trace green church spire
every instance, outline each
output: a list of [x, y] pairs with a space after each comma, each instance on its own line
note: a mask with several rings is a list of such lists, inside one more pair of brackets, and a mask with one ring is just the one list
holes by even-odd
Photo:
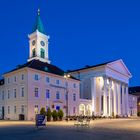
[[44, 34], [46, 34], [45, 31], [45, 30], [40, 17], [40, 9], [38, 9], [38, 12], [35, 24], [33, 28], [32, 32], [35, 32], [37, 30], [40, 32]]

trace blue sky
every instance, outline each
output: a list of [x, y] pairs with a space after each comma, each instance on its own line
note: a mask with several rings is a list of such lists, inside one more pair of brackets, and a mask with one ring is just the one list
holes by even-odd
[[19, 64], [26, 63], [28, 56], [29, 47], [28, 42], [28, 36], [31, 32], [34, 24], [38, 7], [41, 11], [41, 18], [45, 27], [47, 34], [50, 35], [49, 52], [50, 59], [52, 64], [56, 65], [65, 70], [70, 70], [80, 68], [86, 65], [92, 65], [118, 59], [123, 59], [123, 60], [133, 76], [130, 82], [130, 86], [140, 85], [140, 16], [140, 1], [118, 0], [49, 0], [4, 0], [0, 2], [0, 47], [1, 51], [0, 60], [0, 74], [10, 70]]

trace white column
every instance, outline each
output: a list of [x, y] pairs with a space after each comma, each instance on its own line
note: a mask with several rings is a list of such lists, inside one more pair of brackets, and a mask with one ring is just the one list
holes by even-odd
[[118, 93], [118, 115], [121, 115], [121, 98], [120, 93], [121, 95], [121, 90], [120, 81], [118, 84], [117, 90], [118, 88], [117, 92], [118, 91], [117, 95]]
[[129, 109], [129, 104], [128, 91], [128, 86], [126, 86], [126, 112], [128, 116], [130, 116]]
[[106, 116], [107, 116], [107, 79], [108, 78], [104, 77], [104, 86], [103, 99], [103, 115]]
[[100, 82], [100, 86], [99, 84], [100, 88], [99, 95], [99, 115], [103, 114], [102, 113], [101, 108], [101, 102], [102, 90], [102, 86]]
[[96, 114], [96, 77], [92, 77], [94, 78], [91, 78], [91, 86], [92, 100], [92, 110], [94, 113], [95, 116]]
[[118, 115], [117, 114], [117, 86], [115, 81], [112, 82], [114, 82], [114, 86], [113, 95], [114, 101], [113, 99], [114, 103], [112, 104], [114, 104], [114, 108], [113, 113], [114, 111], [114, 116]]
[[122, 87], [122, 114], [125, 115], [125, 99], [124, 90], [125, 86], [123, 84]]
[[112, 92], [111, 94], [112, 81], [110, 79], [109, 84], [109, 116], [112, 116], [112, 110], [111, 112], [112, 108], [111, 97]]

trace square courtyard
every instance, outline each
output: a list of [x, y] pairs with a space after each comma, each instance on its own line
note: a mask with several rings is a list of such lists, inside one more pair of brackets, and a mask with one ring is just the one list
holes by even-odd
[[39, 127], [38, 130], [35, 126], [35, 123], [30, 121], [0, 121], [0, 140], [29, 140], [27, 139], [34, 140], [133, 140], [139, 140], [140, 138], [140, 118], [135, 118], [131, 119], [110, 119], [92, 120], [89, 127], [78, 127], [78, 128], [74, 126], [74, 121], [70, 121], [66, 122], [67, 121], [48, 122], [46, 123], [46, 127]]

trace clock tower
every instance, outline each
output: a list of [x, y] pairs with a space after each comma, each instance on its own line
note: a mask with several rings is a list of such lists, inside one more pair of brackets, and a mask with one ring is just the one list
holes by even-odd
[[28, 61], [31, 61], [35, 59], [37, 60], [41, 60], [39, 61], [50, 63], [48, 52], [48, 42], [49, 36], [46, 35], [43, 24], [42, 23], [40, 16], [40, 11], [38, 8], [38, 12], [36, 22], [33, 29], [32, 33], [29, 36], [28, 34], [29, 40], [29, 57]]

